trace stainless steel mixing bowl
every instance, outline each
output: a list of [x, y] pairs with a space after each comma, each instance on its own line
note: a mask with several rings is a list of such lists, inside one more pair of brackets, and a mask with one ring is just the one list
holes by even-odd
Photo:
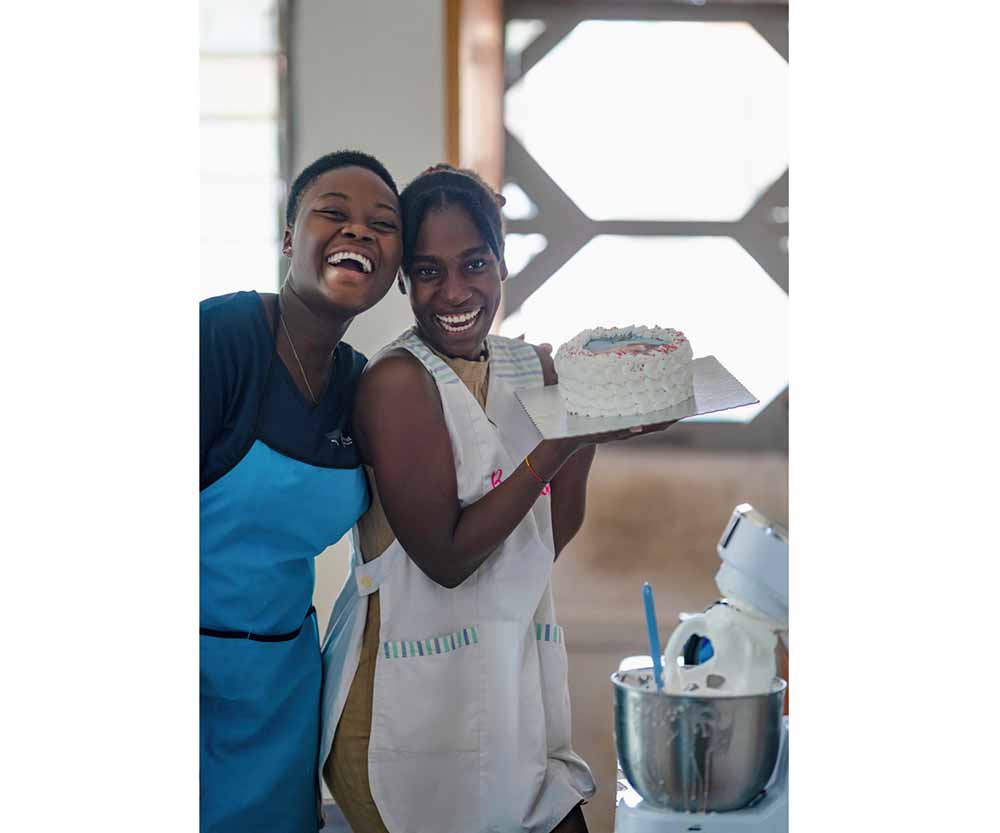
[[747, 696], [722, 696], [704, 697], [672, 695], [656, 691], [651, 668], [617, 672], [611, 675], [614, 691], [615, 736], [620, 766], [632, 786], [643, 799], [656, 807], [693, 812], [726, 811], [741, 809], [753, 800], [771, 777], [780, 750], [785, 681], [776, 677], [770, 693]]

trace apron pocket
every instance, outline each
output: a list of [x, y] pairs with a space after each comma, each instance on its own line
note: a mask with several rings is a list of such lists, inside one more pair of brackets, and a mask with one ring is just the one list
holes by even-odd
[[478, 752], [479, 744], [481, 665], [478, 629], [472, 625], [450, 633], [421, 639], [382, 642], [376, 666], [371, 748], [406, 753], [425, 753]]
[[563, 628], [556, 623], [535, 623], [535, 632], [538, 648], [543, 705], [545, 712], [548, 751], [550, 756], [571, 749], [571, 724], [568, 685], [568, 666]]
[[400, 833], [463, 833], [480, 829], [480, 773], [481, 689], [483, 682], [478, 628], [469, 626], [450, 633], [422, 639], [382, 642], [376, 665], [369, 758], [369, 777], [372, 796], [387, 828]]

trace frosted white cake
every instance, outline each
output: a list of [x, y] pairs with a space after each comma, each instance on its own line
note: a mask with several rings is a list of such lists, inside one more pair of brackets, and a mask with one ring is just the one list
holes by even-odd
[[656, 327], [631, 326], [623, 328], [597, 328], [585, 330], [559, 348], [555, 357], [559, 387], [569, 413], [587, 416], [631, 416], [669, 408], [693, 396], [692, 347], [681, 331]]

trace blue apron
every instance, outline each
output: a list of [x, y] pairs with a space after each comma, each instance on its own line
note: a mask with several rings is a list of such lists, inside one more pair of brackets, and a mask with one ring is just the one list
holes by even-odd
[[341, 538], [368, 506], [369, 497], [362, 467], [334, 468], [312, 465], [277, 452], [260, 438], [261, 407], [275, 363], [273, 350], [259, 401], [252, 445], [237, 465], [201, 492], [200, 771], [201, 833], [314, 833], [320, 826], [317, 762], [321, 681], [321, 660], [318, 631], [311, 599], [314, 587], [314, 557]]

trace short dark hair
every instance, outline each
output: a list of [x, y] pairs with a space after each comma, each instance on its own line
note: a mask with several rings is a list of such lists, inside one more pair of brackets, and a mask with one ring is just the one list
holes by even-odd
[[293, 226], [302, 195], [318, 177], [330, 170], [345, 167], [361, 167], [369, 170], [381, 178], [398, 198], [399, 192], [395, 181], [382, 163], [371, 155], [355, 150], [341, 150], [320, 157], [301, 171], [291, 185], [286, 205], [286, 224]]
[[498, 194], [473, 170], [455, 168], [446, 164], [439, 164], [427, 169], [407, 185], [400, 194], [401, 214], [403, 229], [403, 269], [407, 272], [412, 263], [415, 245], [421, 224], [428, 210], [442, 208], [448, 205], [459, 205], [466, 210], [497, 259], [501, 260], [503, 251], [503, 224], [500, 209], [505, 199]]

